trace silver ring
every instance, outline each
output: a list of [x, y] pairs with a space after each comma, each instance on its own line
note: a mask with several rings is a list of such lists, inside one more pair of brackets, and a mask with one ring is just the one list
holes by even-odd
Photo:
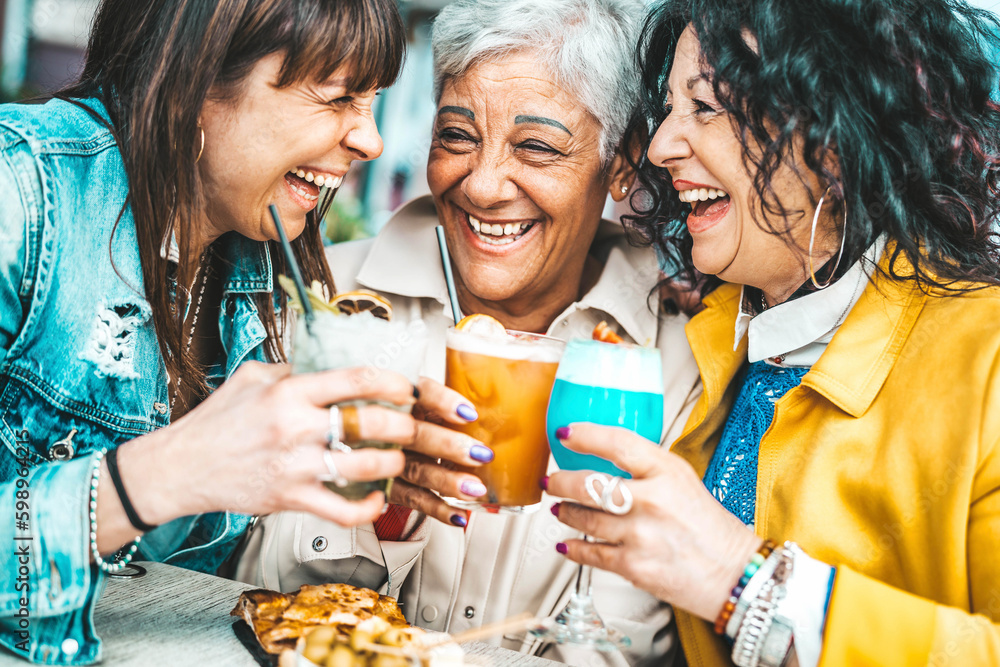
[[329, 427], [327, 434], [327, 449], [331, 451], [346, 452], [350, 452], [351, 448], [343, 442], [344, 436], [344, 427], [343, 420], [340, 408], [336, 405], [331, 405], [328, 410]]
[[325, 482], [331, 482], [339, 488], [344, 488], [349, 485], [349, 480], [342, 475], [338, 470], [330, 450], [323, 450], [323, 459], [328, 471], [328, 475], [321, 475], [319, 479]]
[[598, 492], [596, 486], [597, 482], [601, 483], [602, 489], [607, 487], [610, 482], [609, 476], [602, 473], [592, 473], [585, 478], [585, 486], [587, 493], [597, 506], [602, 506], [602, 494]]
[[[621, 516], [627, 514], [631, 511], [633, 503], [633, 497], [623, 478], [615, 476], [611, 478], [610, 483], [606, 485], [602, 494], [600, 506], [603, 510], [609, 513]], [[620, 491], [622, 498], [621, 505], [614, 502], [613, 495], [616, 488]]]
[[[585, 478], [585, 488], [589, 496], [599, 508], [608, 513], [618, 515], [625, 515], [631, 511], [633, 504], [633, 496], [621, 477], [611, 476], [601, 473], [592, 473]], [[620, 491], [622, 498], [621, 504], [615, 504], [613, 496], [616, 489]], [[596, 488], [599, 481], [601, 485], [601, 492]]]

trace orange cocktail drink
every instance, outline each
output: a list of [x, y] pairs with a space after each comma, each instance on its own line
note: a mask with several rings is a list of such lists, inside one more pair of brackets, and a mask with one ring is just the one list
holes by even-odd
[[452, 328], [446, 333], [446, 385], [470, 399], [480, 415], [475, 422], [455, 428], [482, 442], [495, 452], [495, 460], [480, 467], [461, 470], [479, 476], [487, 490], [486, 495], [474, 502], [448, 498], [449, 504], [466, 509], [480, 509], [493, 512], [518, 514], [537, 510], [541, 502], [542, 492], [539, 482], [546, 472], [550, 454], [546, 433], [546, 410], [564, 345], [559, 339], [510, 331], [506, 337], [485, 336]]

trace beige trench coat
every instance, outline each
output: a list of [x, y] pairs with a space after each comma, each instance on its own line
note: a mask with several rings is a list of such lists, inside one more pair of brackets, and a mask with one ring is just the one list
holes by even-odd
[[[580, 535], [557, 521], [548, 510], [549, 498], [541, 511], [531, 516], [507, 517], [473, 512], [466, 531], [413, 514], [407, 541], [378, 543], [371, 524], [348, 530], [307, 514], [284, 513], [263, 518], [240, 562], [237, 578], [260, 586], [289, 592], [302, 584], [335, 581], [370, 587], [399, 598], [408, 621], [435, 631], [459, 632], [527, 611], [543, 617], [559, 612], [572, 588], [577, 567], [555, 551], [556, 543]], [[684, 334], [685, 317], [660, 314], [658, 300], [647, 298], [659, 275], [654, 251], [629, 246], [619, 225], [604, 221], [591, 252], [605, 262], [596, 286], [553, 321], [548, 333], [561, 339], [589, 335], [597, 323], [604, 319], [627, 340], [655, 344], [662, 352], [665, 387], [665, 426], [662, 442], [671, 443], [678, 435], [700, 390], [699, 375]], [[430, 343], [423, 374], [442, 382], [444, 374], [444, 331], [453, 323], [433, 229], [438, 220], [430, 197], [423, 197], [399, 209], [376, 239], [342, 244], [328, 248], [327, 255], [339, 292], [366, 287], [391, 299], [395, 319], [423, 318], [428, 326]], [[625, 656], [541, 645], [522, 635], [499, 637], [493, 643], [581, 666], [669, 664], [676, 645], [671, 609], [616, 575], [595, 570], [593, 584], [597, 607], [607, 622], [630, 636], [634, 646]]]

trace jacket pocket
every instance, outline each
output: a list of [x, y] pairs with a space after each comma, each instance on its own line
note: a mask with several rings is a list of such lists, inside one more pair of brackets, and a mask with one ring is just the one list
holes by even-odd
[[[110, 449], [155, 429], [151, 422], [132, 419], [124, 419], [58, 393], [36, 378], [29, 376], [25, 379], [8, 376], [0, 379], [0, 438], [11, 456], [1, 456], [4, 462], [14, 458], [26, 459], [30, 468], [45, 462], [65, 461], [81, 457], [99, 449]], [[0, 464], [0, 480], [11, 478], [5, 462]]]

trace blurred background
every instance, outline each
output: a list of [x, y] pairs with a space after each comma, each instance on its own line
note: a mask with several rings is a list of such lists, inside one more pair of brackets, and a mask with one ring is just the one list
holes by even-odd
[[[408, 28], [409, 47], [404, 70], [397, 84], [380, 96], [375, 116], [386, 147], [382, 156], [373, 162], [356, 164], [337, 197], [326, 228], [327, 240], [333, 242], [374, 235], [400, 203], [427, 192], [425, 169], [435, 106], [432, 97], [432, 59], [430, 45], [430, 30], [434, 15], [451, 0], [399, 0], [400, 9]], [[72, 81], [81, 72], [89, 27], [100, 0], [0, 0], [0, 99], [9, 101], [51, 92]], [[1000, 0], [971, 0], [972, 4], [1000, 13]], [[617, 218], [619, 213], [609, 203], [605, 217]]]
[[[407, 200], [428, 192], [424, 173], [435, 107], [432, 91], [432, 62], [430, 44], [430, 29], [433, 18], [450, 0], [398, 0], [406, 24], [409, 43], [404, 70], [397, 84], [377, 99], [376, 118], [385, 146], [382, 156], [371, 163], [356, 163], [340, 191], [327, 219], [326, 234], [329, 243], [374, 235], [396, 207]], [[82, 69], [88, 34], [99, 0], [0, 0], [0, 99], [10, 101], [51, 92], [74, 80]]]

